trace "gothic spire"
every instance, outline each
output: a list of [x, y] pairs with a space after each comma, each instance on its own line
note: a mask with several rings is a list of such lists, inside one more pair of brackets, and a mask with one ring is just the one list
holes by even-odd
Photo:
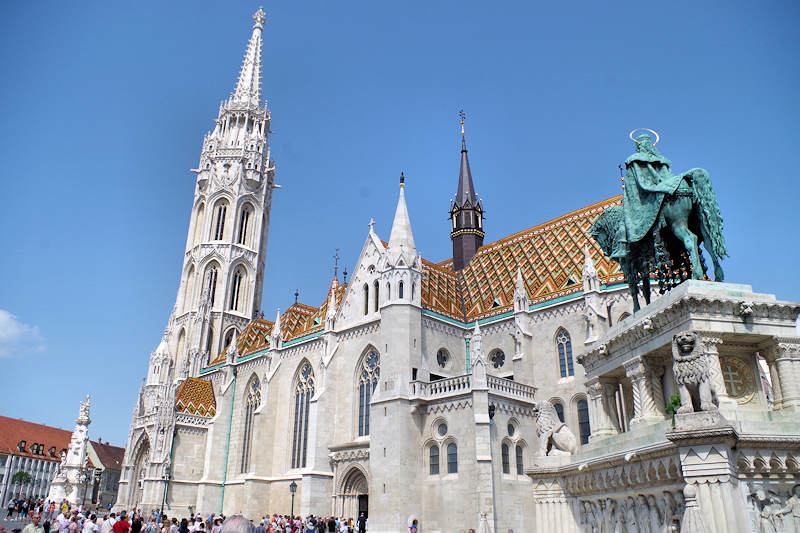
[[462, 141], [460, 170], [459, 175], [458, 188], [454, 200], [455, 207], [463, 208], [467, 204], [472, 207], [477, 206], [478, 200], [472, 178], [467, 154], [467, 150], [465, 140], [464, 120], [465, 116], [461, 110], [460, 118]]
[[262, 30], [266, 20], [264, 9], [260, 8], [253, 16], [254, 22], [253, 31], [244, 57], [236, 88], [231, 98], [232, 102], [258, 106], [262, 96], [261, 87]]
[[412, 263], [417, 254], [404, 194], [404, 175], [401, 171], [400, 182], [400, 192], [395, 215], [391, 230], [388, 249], [390, 257], [393, 262], [402, 257], [408, 266]]
[[465, 115], [462, 110], [459, 114], [460, 120], [462, 141], [461, 158], [457, 193], [451, 202], [450, 212], [451, 224], [451, 238], [453, 245], [453, 271], [460, 271], [467, 265], [482, 245], [484, 236], [483, 225], [483, 206], [475, 191], [468, 159], [465, 139], [464, 124]]

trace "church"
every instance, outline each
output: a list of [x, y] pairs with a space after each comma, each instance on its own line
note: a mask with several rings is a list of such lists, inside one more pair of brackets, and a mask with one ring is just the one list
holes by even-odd
[[[203, 140], [177, 300], [161, 341], [153, 353], [134, 408], [119, 487], [118, 508], [168, 508], [170, 515], [225, 513], [259, 517], [268, 512], [356, 517], [368, 513], [370, 533], [405, 531], [414, 521], [425, 531], [454, 532], [488, 523], [492, 531], [530, 531], [534, 522], [560, 532], [561, 519], [543, 523], [553, 491], [538, 482], [556, 483], [554, 472], [566, 464], [542, 462], [557, 443], [542, 437], [537, 421], [545, 408], [550, 424], [565, 428], [568, 456], [642, 418], [636, 369], [625, 367], [590, 395], [579, 353], [607, 353], [599, 338], [631, 324], [632, 298], [619, 265], [607, 259], [588, 231], [604, 210], [621, 204], [619, 196], [581, 207], [491, 243], [484, 243], [484, 207], [471, 174], [463, 122], [459, 172], [449, 210], [453, 257], [434, 262], [419, 255], [406, 204], [423, 191], [399, 178], [396, 209], [389, 237], [376, 235], [371, 222], [349, 280], [333, 278], [325, 295], [278, 312], [273, 322], [260, 317], [275, 172], [268, 141], [271, 116], [261, 92], [263, 10], [258, 10], [234, 93], [221, 104], [213, 129]], [[575, 498], [557, 516], [581, 516]], [[614, 404], [613, 418], [603, 418], [601, 406]], [[565, 531], [591, 531], [576, 524]], [[668, 382], [661, 395], [674, 393]]]

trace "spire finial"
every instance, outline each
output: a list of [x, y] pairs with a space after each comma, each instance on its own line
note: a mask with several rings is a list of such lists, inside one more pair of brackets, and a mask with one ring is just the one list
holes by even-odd
[[233, 101], [250, 105], [258, 105], [261, 98], [261, 66], [262, 44], [262, 32], [266, 19], [265, 13], [261, 7], [253, 16], [254, 23], [252, 34], [245, 53], [237, 84], [232, 97]]
[[460, 121], [462, 140], [462, 150], [466, 150], [465, 141], [465, 127], [464, 129], [465, 121], [465, 114], [463, 110], [464, 109], [461, 109], [458, 114]]
[[400, 180], [400, 187], [403, 188], [405, 187], [404, 182], [405, 180], [404, 173], [405, 172], [401, 171]]
[[259, 7], [258, 11], [253, 15], [254, 23], [254, 28], [262, 29], [266, 21], [265, 11], [264, 13], [263, 7]]
[[294, 292], [295, 302], [293, 303], [297, 304], [298, 303], [299, 293], [299, 289], [296, 289], [295, 294]]
[[335, 254], [333, 257], [335, 262], [334, 267], [334, 278], [338, 279], [338, 273], [339, 263], [340, 257], [338, 253], [340, 248], [336, 248], [335, 250]]

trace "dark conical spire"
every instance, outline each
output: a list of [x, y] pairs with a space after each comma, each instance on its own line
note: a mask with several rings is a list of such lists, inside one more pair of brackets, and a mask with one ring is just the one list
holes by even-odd
[[475, 191], [467, 154], [464, 126], [464, 114], [462, 110], [459, 114], [460, 120], [462, 140], [461, 159], [457, 192], [452, 202], [450, 216], [452, 224], [451, 239], [453, 243], [453, 269], [457, 271], [463, 269], [469, 262], [483, 243], [484, 234], [483, 229], [483, 206]]
[[461, 159], [459, 176], [458, 187], [454, 200], [454, 204], [459, 207], [463, 207], [466, 205], [473, 206], [477, 205], [478, 201], [471, 174], [468, 158], [462, 120], [462, 140]]

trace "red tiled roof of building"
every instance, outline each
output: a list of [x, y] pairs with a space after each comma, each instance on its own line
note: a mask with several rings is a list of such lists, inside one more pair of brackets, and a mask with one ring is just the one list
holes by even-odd
[[[60, 452], [68, 448], [72, 433], [71, 431], [8, 417], [0, 416], [0, 453], [34, 458], [56, 462], [61, 460]], [[32, 453], [32, 447], [38, 444], [43, 445], [41, 453]], [[20, 450], [23, 440], [24, 448]]]
[[101, 443], [97, 441], [91, 441], [92, 446], [103, 467], [114, 470], [121, 470], [125, 449], [121, 447], [111, 445], [107, 443]]

